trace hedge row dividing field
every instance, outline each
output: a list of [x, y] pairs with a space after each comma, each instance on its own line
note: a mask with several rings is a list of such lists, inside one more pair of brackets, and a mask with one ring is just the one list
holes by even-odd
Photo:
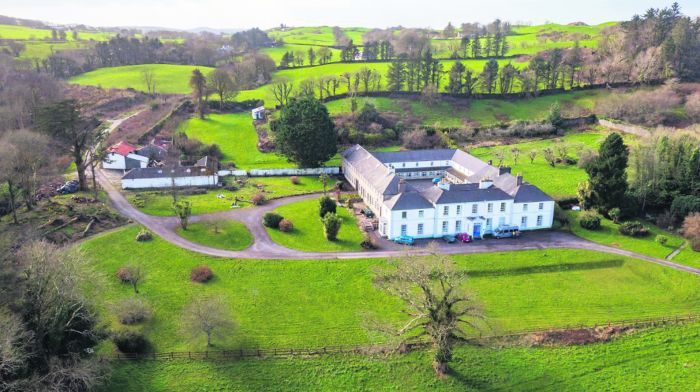
[[483, 347], [461, 346], [456, 349], [452, 373], [442, 380], [436, 379], [430, 365], [431, 359], [429, 351], [417, 351], [405, 355], [377, 356], [343, 355], [306, 358], [249, 360], [224, 362], [206, 361], [147, 361], [134, 363], [118, 362], [107, 391], [124, 392], [148, 390], [156, 392], [200, 390], [204, 384], [211, 390], [293, 390], [297, 391], [390, 390], [472, 391], [481, 390], [576, 391], [591, 390], [622, 391], [637, 390], [641, 384], [645, 390], [667, 390], [688, 391], [700, 388], [696, 370], [700, 362], [700, 353], [697, 349], [697, 342], [700, 337], [700, 324], [696, 324], [639, 331], [631, 335], [618, 338], [611, 342], [577, 346], [537, 347]]
[[[343, 344], [363, 344], [385, 341], [386, 337], [366, 328], [367, 314], [375, 314], [387, 322], [398, 324], [403, 320], [400, 301], [372, 287], [372, 268], [385, 262], [379, 259], [294, 261], [288, 260], [230, 260], [209, 257], [184, 250], [158, 238], [150, 242], [135, 242], [139, 227], [132, 226], [87, 240], [79, 246], [94, 260], [93, 266], [105, 277], [99, 285], [101, 317], [114, 328], [121, 328], [110, 311], [112, 305], [121, 299], [134, 296], [132, 289], [115, 278], [114, 273], [125, 264], [140, 263], [146, 275], [137, 295], [150, 303], [154, 310], [154, 319], [138, 328], [146, 334], [156, 351], [200, 351], [205, 348], [203, 338], [190, 340], [179, 329], [183, 309], [195, 295], [218, 294], [226, 297], [238, 326], [224, 338], [215, 341], [216, 349], [271, 347], [312, 347]], [[471, 276], [469, 283], [482, 303], [494, 332], [584, 324], [592, 325], [616, 320], [695, 313], [700, 311], [700, 293], [697, 289], [700, 277], [650, 263], [613, 255], [579, 250], [538, 250], [504, 253], [474, 254], [454, 257], [457, 264]], [[214, 280], [205, 284], [192, 283], [189, 279], [191, 268], [206, 264], [214, 271]], [[110, 344], [101, 349], [110, 352]]]

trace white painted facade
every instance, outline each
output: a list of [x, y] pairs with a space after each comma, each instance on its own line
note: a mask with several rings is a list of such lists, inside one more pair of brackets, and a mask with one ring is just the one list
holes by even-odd
[[126, 156], [120, 155], [122, 154], [112, 152], [106, 155], [102, 163], [103, 169], [124, 170], [128, 169], [126, 164], [127, 158], [138, 162], [138, 167], [144, 168], [148, 166], [149, 161], [148, 157], [145, 157], [134, 153], [130, 153]]
[[218, 183], [218, 177], [217, 173], [212, 175], [192, 176], [171, 178], [171, 177], [148, 178], [130, 179], [122, 179], [122, 189], [145, 189], [168, 188], [172, 187], [174, 181], [175, 187], [207, 187], [216, 186]]

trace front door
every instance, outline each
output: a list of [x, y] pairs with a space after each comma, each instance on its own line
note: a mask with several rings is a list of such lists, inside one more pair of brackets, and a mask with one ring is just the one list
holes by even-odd
[[473, 237], [476, 238], [480, 238], [481, 236], [481, 224], [474, 224]]

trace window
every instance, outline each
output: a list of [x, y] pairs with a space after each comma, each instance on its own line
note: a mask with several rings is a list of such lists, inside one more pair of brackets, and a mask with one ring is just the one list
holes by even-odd
[[493, 203], [488, 203], [487, 206], [487, 212], [491, 213], [492, 211], [493, 213]]
[[539, 203], [539, 210], [543, 210], [544, 204], [545, 203]]
[[430, 166], [434, 166], [434, 162], [432, 162], [431, 161]]
[[527, 228], [527, 216], [523, 216], [521, 219], [521, 228], [523, 229]]
[[415, 166], [418, 167], [419, 165], [418, 161], [417, 163], [416, 161]]
[[445, 206], [443, 209], [443, 215], [445, 216], [449, 215], [449, 206]]
[[540, 214], [537, 218], [537, 225], [538, 227], [542, 226], [543, 222], [543, 216], [541, 215]]
[[506, 210], [506, 204], [507, 203], [503, 202], [501, 203], [500, 204], [500, 212], [505, 212]]
[[442, 224], [442, 233], [447, 233], [448, 231], [448, 221], [443, 221]]
[[417, 235], [423, 235], [424, 229], [424, 225], [422, 223], [417, 225]]
[[487, 230], [490, 230], [492, 226], [492, 220], [491, 218], [487, 218], [486, 221], [486, 226]]
[[528, 204], [526, 203], [524, 204], [523, 205], [523, 210], [524, 212], [528, 211]]
[[423, 218], [424, 216], [424, 210], [419, 210], [418, 212], [418, 216], [419, 218]]
[[408, 212], [404, 211], [401, 213], [402, 219], [406, 219], [407, 217], [407, 213]]
[[402, 167], [404, 167], [405, 169], [406, 164], [404, 163], [402, 163]]
[[461, 233], [461, 223], [463, 222], [459, 221], [456, 221], [455, 226], [455, 231], [459, 233], [460, 231]]
[[401, 236], [406, 236], [407, 234], [407, 225], [401, 225]]
[[456, 206], [456, 214], [459, 215], [461, 214], [461, 205], [457, 205], [459, 206]]
[[478, 211], [478, 204], [473, 204], [472, 207], [472, 214], [476, 214]]

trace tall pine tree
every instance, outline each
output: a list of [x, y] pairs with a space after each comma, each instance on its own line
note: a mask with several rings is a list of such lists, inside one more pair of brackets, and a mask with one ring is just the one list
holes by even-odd
[[622, 138], [618, 133], [612, 133], [605, 140], [600, 147], [598, 156], [587, 165], [585, 169], [589, 176], [589, 183], [592, 194], [591, 207], [598, 208], [601, 212], [605, 213], [614, 208], [624, 208], [626, 195], [628, 187], [626, 171], [628, 163], [629, 151]]

